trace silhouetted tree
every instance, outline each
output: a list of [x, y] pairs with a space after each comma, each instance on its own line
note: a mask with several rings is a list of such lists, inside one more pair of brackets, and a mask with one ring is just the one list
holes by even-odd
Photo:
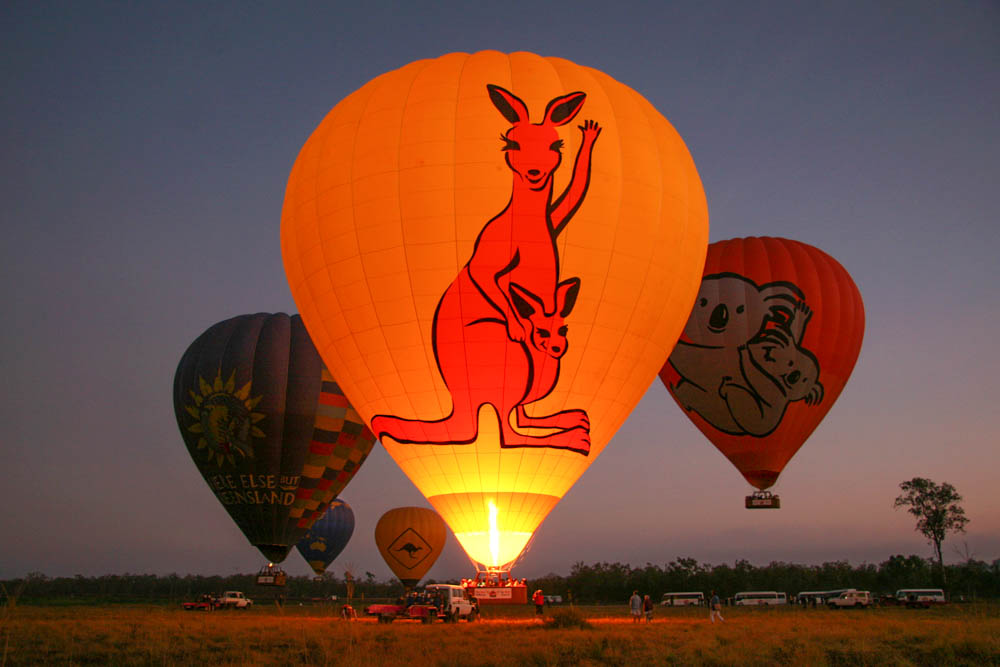
[[942, 554], [942, 545], [948, 532], [965, 532], [965, 526], [969, 520], [965, 515], [965, 511], [958, 503], [962, 501], [962, 497], [950, 483], [938, 484], [927, 478], [916, 477], [899, 485], [903, 492], [894, 501], [894, 508], [906, 507], [908, 512], [917, 517], [916, 530], [922, 533], [933, 547], [942, 581], [946, 578]]

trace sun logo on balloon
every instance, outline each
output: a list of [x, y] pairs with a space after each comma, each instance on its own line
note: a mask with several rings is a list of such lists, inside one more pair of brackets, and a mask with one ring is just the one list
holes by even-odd
[[205, 462], [221, 466], [227, 462], [235, 467], [237, 459], [254, 458], [252, 438], [261, 438], [266, 435], [256, 424], [265, 419], [265, 414], [252, 411], [264, 396], [251, 397], [251, 381], [236, 390], [235, 371], [223, 382], [220, 370], [211, 385], [199, 376], [199, 391], [188, 390], [194, 405], [186, 405], [185, 409], [196, 421], [188, 427], [188, 431], [199, 436], [196, 450], [205, 452]]

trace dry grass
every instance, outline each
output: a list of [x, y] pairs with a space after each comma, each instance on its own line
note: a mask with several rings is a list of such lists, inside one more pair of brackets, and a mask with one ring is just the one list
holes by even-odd
[[934, 610], [887, 609], [847, 611], [784, 609], [725, 609], [726, 623], [712, 625], [701, 610], [658, 610], [652, 624], [633, 625], [623, 608], [576, 607], [589, 623], [563, 622], [574, 627], [553, 627], [534, 618], [532, 608], [488, 609], [481, 623], [426, 626], [406, 621], [382, 626], [372, 620], [340, 621], [333, 607], [261, 607], [249, 611], [185, 612], [179, 609], [148, 606], [112, 607], [35, 607], [21, 605], [0, 616], [0, 647], [7, 648], [0, 665], [176, 665], [199, 664], [226, 665], [603, 665], [1000, 665], [1000, 607], [993, 605], [956, 605]]

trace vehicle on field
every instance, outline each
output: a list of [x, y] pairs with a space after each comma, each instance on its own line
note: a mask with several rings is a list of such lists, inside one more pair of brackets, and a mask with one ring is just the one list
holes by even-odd
[[734, 606], [767, 606], [787, 604], [787, 596], [785, 592], [765, 591], [750, 591], [746, 592], [739, 592], [734, 597]]
[[560, 604], [564, 601], [561, 595], [543, 595], [545, 604]]
[[422, 591], [411, 591], [394, 604], [373, 604], [365, 608], [365, 615], [377, 616], [379, 623], [390, 623], [397, 619], [418, 620], [424, 623], [431, 623], [438, 619], [448, 622], [456, 622], [461, 619], [471, 622], [477, 621], [479, 614], [479, 608], [477, 600], [469, 596], [462, 586], [446, 584], [427, 585]]
[[806, 606], [817, 607], [825, 604], [827, 597], [827, 591], [804, 591], [799, 593], [795, 597], [796, 603], [802, 606]]
[[218, 600], [212, 595], [204, 593], [198, 601], [194, 602], [186, 602], [182, 603], [183, 609], [189, 611], [213, 611], [218, 605]]
[[914, 588], [912, 589], [901, 589], [896, 591], [895, 597], [899, 605], [904, 603], [907, 607], [914, 608], [927, 608], [934, 604], [944, 604], [946, 601], [943, 590], [939, 588], [935, 589], [925, 588], [920, 589]]
[[662, 595], [661, 606], [705, 606], [705, 595], [701, 592], [669, 592]]
[[237, 591], [225, 591], [221, 597], [216, 600], [216, 608], [224, 608], [247, 609], [253, 605], [253, 601], [245, 596], [244, 593]]
[[859, 591], [855, 589], [849, 589], [827, 600], [827, 605], [832, 608], [838, 609], [843, 608], [866, 608], [872, 606], [873, 600], [870, 591]]

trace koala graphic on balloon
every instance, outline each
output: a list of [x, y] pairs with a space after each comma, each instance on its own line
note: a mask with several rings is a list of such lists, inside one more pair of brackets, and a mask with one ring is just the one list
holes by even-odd
[[684, 409], [695, 412], [717, 429], [729, 434], [765, 437], [778, 427], [790, 402], [803, 401], [808, 405], [817, 405], [823, 399], [823, 387], [819, 380], [820, 368], [816, 356], [802, 345], [806, 327], [812, 315], [802, 291], [791, 282], [773, 282], [758, 286], [754, 281], [734, 273], [722, 273], [705, 276], [681, 339], [670, 356], [669, 362], [680, 378], [670, 389]]

